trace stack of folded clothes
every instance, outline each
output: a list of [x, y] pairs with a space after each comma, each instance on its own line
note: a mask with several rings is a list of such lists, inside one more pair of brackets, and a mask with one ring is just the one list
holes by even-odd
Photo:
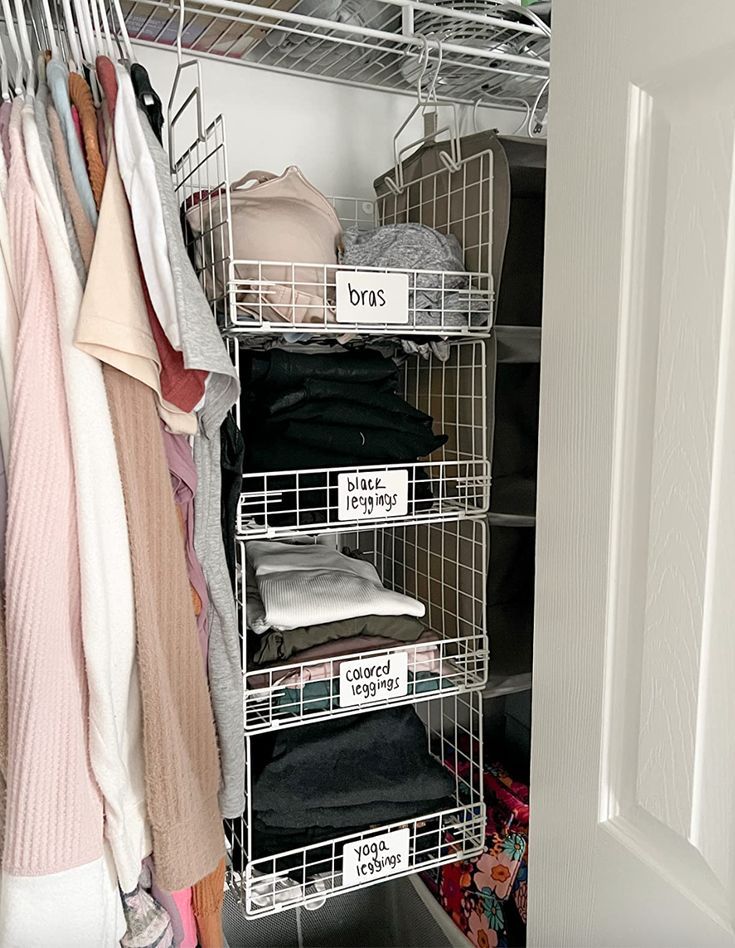
[[272, 702], [283, 714], [322, 710], [339, 707], [339, 670], [343, 656], [402, 647], [408, 651], [409, 694], [423, 694], [451, 684], [442, 680], [437, 636], [421, 620], [426, 608], [415, 599], [384, 588], [373, 564], [319, 544], [272, 541], [250, 541], [247, 545], [246, 584], [246, 612], [249, 637], [248, 688], [272, 692]]
[[358, 268], [365, 267], [419, 270], [412, 278], [412, 289], [409, 295], [409, 308], [415, 312], [414, 326], [460, 329], [471, 325], [475, 327], [485, 325], [490, 315], [489, 304], [478, 290], [471, 291], [471, 280], [465, 269], [463, 251], [457, 238], [419, 223], [387, 224], [371, 231], [348, 230], [343, 237], [344, 247], [340, 256], [340, 263]]
[[[410, 405], [397, 392], [399, 380], [396, 364], [373, 350], [350, 352], [344, 350], [326, 354], [307, 354], [277, 349], [249, 353], [241, 362], [243, 425], [246, 443], [245, 474], [412, 462], [427, 456], [445, 444], [448, 437], [433, 433], [433, 418]], [[335, 483], [322, 474], [300, 476], [298, 504], [295, 475], [269, 479], [269, 491], [282, 491], [279, 503], [269, 498], [268, 511], [272, 523], [293, 522], [297, 506], [303, 522], [322, 522], [337, 505]], [[430, 501], [431, 492], [424, 474], [408, 501]], [[246, 484], [247, 491], [257, 493], [258, 487], [250, 478]]]
[[253, 763], [258, 773], [253, 786], [254, 842], [256, 859], [378, 826], [429, 815], [453, 806], [454, 779], [428, 752], [426, 730], [411, 706], [340, 718], [264, 736], [253, 741]]

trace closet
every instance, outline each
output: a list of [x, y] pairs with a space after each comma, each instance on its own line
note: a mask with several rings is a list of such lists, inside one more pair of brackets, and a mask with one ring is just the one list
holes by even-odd
[[[141, 538], [158, 511], [143, 440], [143, 402], [126, 412], [113, 370], [130, 372], [101, 328], [115, 322], [137, 254], [155, 349], [151, 349], [166, 459], [186, 541], [187, 572], [210, 693], [220, 770], [219, 806], [226, 840], [224, 930], [230, 945], [279, 940], [318, 944], [337, 937], [368, 946], [364, 907], [381, 917], [380, 943], [399, 944], [426, 932], [433, 944], [481, 943], [494, 930], [505, 945], [525, 940], [535, 464], [551, 4], [368, 2], [219, 3], [75, 0], [3, 11], [14, 50], [16, 29], [31, 31], [42, 85], [66, 57], [75, 85], [86, 82], [100, 130], [67, 128], [72, 172], [85, 188], [88, 164], [94, 244], [73, 344], [104, 364], [130, 532], [144, 719], [146, 786], [168, 780], [170, 746], [155, 743], [159, 719], [182, 742], [184, 800], [211, 787], [216, 768], [196, 759], [197, 735], [188, 731], [203, 697], [200, 674], [187, 709], [166, 682], [153, 694], [139, 595], [159, 567]], [[185, 874], [178, 863], [168, 813], [146, 800], [153, 832], [153, 865], [123, 900], [128, 919], [139, 899], [170, 900], [190, 880], [199, 941], [211, 939], [193, 852]], [[110, 314], [87, 303], [102, 280], [102, 250], [109, 254]], [[34, 93], [31, 65], [21, 77], [27, 107]], [[88, 148], [92, 137], [106, 155], [93, 168]], [[121, 218], [117, 235], [110, 230], [112, 200]], [[192, 387], [183, 408], [175, 381]], [[199, 875], [216, 887], [221, 869]], [[145, 319], [128, 338], [149, 331]]]
[[[28, 152], [39, 222], [72, 235], [73, 210], [94, 221], [89, 237], [50, 250], [62, 361], [46, 375], [68, 401], [71, 447], [50, 436], [55, 461], [43, 496], [54, 585], [33, 577], [48, 614], [76, 588], [62, 514], [77, 504], [82, 535], [81, 581], [79, 662], [59, 648], [54, 687], [80, 681], [53, 725], [89, 732], [89, 768], [60, 765], [59, 740], [47, 742], [45, 775], [23, 759], [29, 725], [16, 709], [40, 691], [40, 665], [9, 683], [10, 771], [40, 774], [30, 789], [54, 807], [80, 772], [92, 802], [59, 848], [62, 884], [92, 867], [108, 883], [113, 859], [121, 889], [99, 889], [130, 917], [152, 905], [192, 924], [191, 945], [321, 946], [732, 946], [735, 942], [732, 595], [733, 544], [732, 247], [735, 13], [727, 0], [714, 0], [704, 18], [681, 0], [595, 4], [572, 0], [0, 0], [0, 134], [14, 99], [43, 120], [34, 89], [89, 82], [62, 129], [69, 152], [63, 181], [52, 148]], [[14, 893], [10, 943], [23, 945], [21, 914], [49, 929], [31, 903], [35, 868], [22, 845], [24, 781], [7, 782], [9, 819], [0, 892], [0, 934]], [[102, 325], [115, 325], [132, 279], [152, 374], [146, 399], [126, 402], [115, 345], [104, 347]], [[11, 677], [29, 645], [19, 633], [20, 482], [9, 477], [7, 652]], [[105, 768], [118, 756], [144, 759], [147, 780], [136, 853], [121, 880], [126, 837], [111, 799], [143, 774]], [[179, 858], [171, 812], [213, 792], [205, 850]], [[106, 394], [115, 427], [93, 444], [101, 414], [72, 382], [81, 351], [95, 363], [95, 394]], [[111, 671], [118, 657], [144, 700], [135, 738], [115, 730], [115, 716], [130, 697]], [[158, 689], [154, 653], [196, 677], [183, 701], [175, 673]], [[121, 577], [117, 611], [109, 594], [126, 523], [133, 574]], [[94, 651], [89, 619], [126, 638], [114, 656]], [[7, 473], [11, 436], [32, 457], [32, 440], [9, 414], [0, 436]], [[139, 606], [150, 573], [169, 624]], [[152, 535], [177, 551], [170, 591]], [[85, 493], [98, 487], [111, 519], [88, 517]], [[119, 162], [119, 189], [111, 197], [94, 174]], [[159, 469], [135, 465], [153, 431]], [[112, 504], [103, 460], [116, 457], [120, 475]], [[41, 369], [20, 346], [19, 366], [43, 388]], [[186, 410], [171, 394], [176, 370], [188, 383]], [[52, 832], [34, 854], [45, 864], [57, 856]], [[163, 806], [171, 761], [187, 761]], [[95, 113], [100, 151], [98, 167], [88, 151]], [[101, 201], [125, 210], [117, 232]], [[25, 389], [12, 409], [34, 412]], [[91, 826], [100, 852], [85, 850]]]

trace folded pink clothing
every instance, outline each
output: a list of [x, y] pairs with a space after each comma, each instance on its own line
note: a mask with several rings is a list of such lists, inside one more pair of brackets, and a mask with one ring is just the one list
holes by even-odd
[[[352, 638], [327, 643], [296, 653], [287, 660], [267, 669], [259, 669], [257, 674], [247, 674], [247, 687], [251, 689], [267, 689], [277, 685], [281, 687], [302, 687], [310, 682], [329, 679], [338, 675], [342, 661], [351, 660], [365, 653], [376, 651], [408, 652], [408, 669], [413, 673], [426, 672], [437, 673], [440, 669], [440, 650], [435, 643], [442, 638], [435, 632], [427, 630], [416, 642], [393, 648], [387, 638], [375, 636], [356, 636]], [[292, 671], [293, 666], [298, 666]]]

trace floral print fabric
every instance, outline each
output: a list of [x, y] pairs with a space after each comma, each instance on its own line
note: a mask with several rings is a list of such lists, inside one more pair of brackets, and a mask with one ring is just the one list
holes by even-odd
[[485, 849], [481, 855], [424, 873], [424, 880], [458, 927], [477, 948], [507, 948], [509, 914], [514, 908], [521, 923], [526, 924], [528, 805], [528, 788], [512, 779], [503, 769], [496, 765], [487, 768], [485, 775], [485, 796], [488, 812]]

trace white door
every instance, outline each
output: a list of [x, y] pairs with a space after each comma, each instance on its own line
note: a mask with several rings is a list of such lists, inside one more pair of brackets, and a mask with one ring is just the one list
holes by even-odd
[[529, 943], [536, 948], [612, 946], [735, 946], [735, 138], [735, 2], [730, 0], [554, 0], [546, 277], [542, 361], [532, 773]]

